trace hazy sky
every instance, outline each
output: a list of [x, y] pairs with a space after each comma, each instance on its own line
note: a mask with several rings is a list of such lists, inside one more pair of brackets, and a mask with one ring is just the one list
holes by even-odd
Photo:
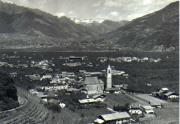
[[81, 19], [87, 19], [85, 18], [96, 20], [102, 19], [121, 20], [130, 20], [144, 15], [160, 9], [172, 2], [176, 1], [178, 0], [4, 0], [2, 1], [7, 1], [15, 3], [19, 5], [25, 6], [33, 8], [37, 8], [55, 15], [60, 16], [75, 17]]

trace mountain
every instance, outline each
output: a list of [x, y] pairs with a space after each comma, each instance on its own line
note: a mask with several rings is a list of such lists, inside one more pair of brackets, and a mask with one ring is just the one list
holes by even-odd
[[87, 24], [78, 24], [66, 17], [59, 18], [48, 13], [35, 9], [27, 8], [13, 4], [9, 3], [0, 2], [0, 49], [15, 49], [38, 48], [53, 48], [58, 48], [55, 50], [91, 50], [89, 51], [98, 50], [116, 50], [127, 49], [149, 51], [169, 51], [178, 50], [179, 22], [179, 2], [175, 2], [160, 10], [155, 12], [133, 20], [129, 22], [125, 21], [115, 22], [107, 20], [101, 23], [94, 22]]
[[136, 50], [155, 51], [169, 51], [178, 50], [179, 46], [179, 42], [178, 44], [179, 38], [179, 2], [178, 1], [172, 3], [164, 8], [158, 11], [133, 20], [124, 26], [121, 27], [116, 30], [109, 33], [105, 34], [98, 38], [90, 41], [84, 41], [81, 43], [85, 45], [91, 43], [96, 44], [96, 49], [114, 49], [118, 50], [123, 49], [132, 49]]
[[59, 17], [57, 17], [41, 11], [37, 9], [32, 9], [19, 6], [15, 5], [16, 4], [5, 3], [1, 1], [0, 2], [0, 36], [1, 48], [7, 47], [11, 48], [34, 47], [41, 47], [41, 45], [47, 47], [60, 45], [61, 46], [65, 46], [69, 44], [69, 42], [75, 41], [78, 40], [85, 38], [92, 37], [96, 34], [91, 31], [90, 31], [85, 27], [83, 25], [77, 24], [66, 17], [57, 18]]
[[121, 21], [117, 21], [105, 20], [101, 23], [94, 21], [91, 23], [78, 23], [83, 25], [85, 26], [92, 31], [97, 33], [98, 34], [103, 34], [111, 32], [127, 24], [129, 22], [125, 20]]
[[18, 106], [19, 104], [18, 102], [17, 91], [16, 87], [14, 85], [14, 81], [6, 74], [2, 72], [0, 72], [0, 111], [4, 110], [11, 109]]

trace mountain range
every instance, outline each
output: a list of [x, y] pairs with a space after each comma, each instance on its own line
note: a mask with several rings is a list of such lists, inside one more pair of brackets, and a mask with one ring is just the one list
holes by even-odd
[[97, 38], [89, 41], [87, 40], [81, 43], [85, 45], [92, 43], [97, 45], [95, 46], [101, 49], [114, 49], [118, 50], [125, 49], [130, 49], [148, 51], [169, 51], [178, 50], [179, 48], [179, 42], [178, 44], [179, 38], [179, 2], [174, 2], [159, 11], [158, 11], [133, 20], [127, 24], [111, 32], [104, 34]]
[[60, 50], [66, 50], [70, 51], [77, 50], [87, 50], [91, 51], [96, 50], [100, 51], [105, 50], [111, 50], [132, 49], [137, 50], [160, 51], [170, 51], [178, 49], [178, 38], [179, 32], [178, 28], [179, 22], [179, 2], [175, 2], [162, 9], [158, 11], [130, 21], [125, 21], [115, 22], [110, 20], [106, 20], [101, 23], [94, 22], [86, 24], [84, 23], [80, 23], [78, 24], [66, 17], [60, 17], [54, 16], [50, 14], [37, 9], [33, 9], [15, 5], [16, 4], [7, 3], [0, 1], [0, 49], [15, 49], [38, 48], [44, 48], [44, 49], [56, 47]]

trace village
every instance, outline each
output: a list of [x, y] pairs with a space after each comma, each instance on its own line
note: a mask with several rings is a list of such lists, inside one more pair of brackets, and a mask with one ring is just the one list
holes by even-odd
[[[82, 77], [76, 77], [75, 73], [68, 73], [62, 72], [62, 74], [53, 76], [49, 75], [45, 75], [39, 80], [49, 79], [51, 80], [48, 85], [39, 87], [30, 90], [30, 94], [36, 95], [41, 98], [44, 104], [53, 104], [59, 106], [61, 110], [73, 103], [69, 103], [65, 100], [63, 101], [60, 97], [59, 92], [64, 91], [65, 93], [62, 97], [70, 96], [73, 94], [80, 95], [75, 98], [71, 98], [74, 105], [73, 104], [74, 109], [87, 109], [93, 107], [97, 108], [103, 109], [107, 109], [107, 111], [101, 115], [97, 115], [97, 118], [92, 122], [95, 124], [113, 123], [113, 122], [122, 124], [131, 123], [136, 123], [145, 120], [156, 118], [157, 114], [155, 111], [157, 109], [163, 109], [163, 105], [169, 102], [178, 102], [179, 96], [175, 92], [171, 91], [167, 88], [162, 88], [157, 91], [150, 94], [145, 94], [126, 92], [127, 86], [126, 84], [118, 85], [113, 85], [112, 78], [113, 73], [109, 64], [107, 69], [106, 78], [106, 82], [104, 82], [94, 75], [100, 75], [103, 73], [93, 72], [82, 72]], [[122, 100], [126, 100], [123, 105]], [[125, 73], [124, 72], [120, 72], [120, 75]], [[75, 79], [77, 78], [80, 80], [78, 81]], [[112, 97], [117, 97], [115, 99]]]
[[[178, 121], [176, 115], [174, 118], [172, 113], [176, 113], [179, 110], [176, 110], [178, 106], [179, 94], [168, 87], [161, 87], [153, 90], [153, 92], [148, 93], [136, 92], [129, 89], [129, 84], [125, 81], [128, 80], [131, 75], [124, 70], [117, 69], [108, 62], [123, 62], [130, 63], [135, 61], [141, 63], [149, 61], [151, 63], [157, 63], [162, 60], [158, 58], [156, 59], [145, 57], [139, 59], [135, 57], [120, 57], [114, 58], [102, 57], [98, 57], [96, 60], [100, 61], [95, 63], [93, 61], [89, 61], [87, 56], [74, 56], [62, 57], [58, 57], [62, 63], [62, 70], [59, 71], [53, 58], [40, 60], [38, 61], [28, 57], [30, 61], [25, 63], [14, 64], [3, 61], [2, 57], [1, 67], [8, 68], [17, 68], [26, 70], [28, 73], [19, 78], [20, 72], [15, 72], [11, 71], [10, 75], [16, 80], [20, 82], [28, 81], [29, 84], [33, 84], [33, 86], [29, 86], [27, 89], [31, 95], [40, 99], [40, 104], [46, 107], [49, 111], [58, 112], [61, 116], [65, 112], [70, 111], [81, 118], [81, 123], [104, 124], [109, 124], [113, 123], [120, 124], [127, 124], [129, 123], [134, 124], [141, 123], [145, 124], [150, 122], [153, 120], [154, 123], [162, 123], [167, 122], [168, 118], [163, 117], [164, 112], [171, 110], [170, 114], [173, 119], [171, 119], [172, 123]], [[17, 56], [18, 55], [9, 57], [4, 55], [4, 61], [6, 57], [7, 58], [14, 59], [21, 58]], [[96, 67], [101, 64], [104, 64], [103, 68], [97, 70]], [[118, 81], [122, 78], [122, 83], [117, 83], [114, 78], [118, 77]], [[151, 87], [152, 83], [146, 83], [147, 87]], [[57, 119], [57, 116], [53, 116], [51, 117]], [[36, 69], [36, 71], [31, 71], [31, 68], [33, 68], [32, 70]]]

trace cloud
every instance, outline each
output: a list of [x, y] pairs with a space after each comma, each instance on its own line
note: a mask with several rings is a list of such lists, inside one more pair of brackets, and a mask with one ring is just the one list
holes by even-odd
[[66, 16], [66, 14], [62, 12], [54, 14], [57, 15], [59, 17]]
[[143, 5], [149, 5], [153, 3], [153, 0], [143, 0]]
[[120, 20], [118, 19], [126, 20], [130, 20], [158, 10], [164, 7], [170, 3], [178, 0], [5, 0], [3, 1], [7, 1], [15, 3], [19, 5], [20, 5], [33, 8], [37, 8], [55, 15], [62, 16], [66, 15], [65, 16], [81, 18], [82, 19], [89, 18], [95, 20], [99, 19], [99, 17], [102, 19]]
[[94, 3], [93, 2], [92, 7], [98, 7], [102, 6], [102, 1], [98, 1]]
[[121, 5], [122, 4], [117, 4], [120, 2], [113, 0], [105, 0], [104, 5], [104, 6], [111, 7], [117, 7]]
[[120, 14], [116, 11], [113, 11], [109, 13], [111, 14], [109, 15], [114, 16], [118, 16]]

